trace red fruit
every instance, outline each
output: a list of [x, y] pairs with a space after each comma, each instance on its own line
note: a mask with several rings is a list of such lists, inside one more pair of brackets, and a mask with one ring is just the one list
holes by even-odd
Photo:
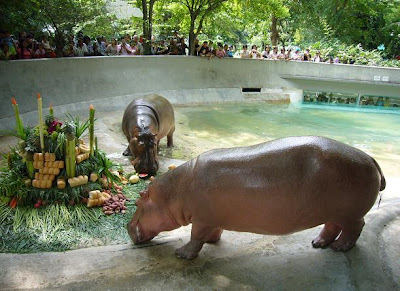
[[34, 206], [36, 208], [38, 208], [42, 205], [39, 203], [35, 203]]

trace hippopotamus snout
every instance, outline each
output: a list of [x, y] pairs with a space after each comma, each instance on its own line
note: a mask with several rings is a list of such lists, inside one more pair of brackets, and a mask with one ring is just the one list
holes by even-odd
[[138, 234], [137, 228], [138, 228], [136, 224], [136, 227], [132, 227], [131, 224], [132, 223], [128, 223], [127, 227], [128, 231], [128, 233], [133, 243], [136, 244], [138, 243], [138, 237], [137, 232]]
[[139, 224], [133, 225], [130, 223], [129, 222], [127, 227], [128, 229], [128, 233], [132, 241], [135, 245], [143, 243], [145, 243], [151, 240], [156, 236], [155, 234], [153, 235], [150, 234], [146, 236], [147, 235], [144, 235], [139, 226]]
[[138, 163], [134, 165], [136, 172], [141, 173], [145, 173], [151, 175], [155, 175], [157, 172], [159, 168], [159, 165], [158, 160], [155, 159], [153, 162], [139, 161]]

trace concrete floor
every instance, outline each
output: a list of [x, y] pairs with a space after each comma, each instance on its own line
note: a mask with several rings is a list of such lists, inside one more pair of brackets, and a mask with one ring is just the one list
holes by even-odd
[[[32, 289], [53, 290], [225, 290], [400, 290], [400, 192], [400, 178], [388, 178], [380, 207], [374, 206], [366, 217], [366, 224], [356, 246], [348, 253], [335, 252], [329, 249], [312, 249], [311, 240], [319, 233], [321, 226], [286, 236], [269, 236], [225, 231], [219, 243], [205, 245], [198, 258], [188, 262], [174, 257], [174, 250], [188, 241], [190, 236], [190, 226], [180, 228], [174, 231], [162, 233], [149, 244], [139, 247], [130, 244], [83, 249], [61, 253], [15, 254], [0, 254], [0, 290]], [[120, 155], [126, 146], [126, 142], [119, 130], [109, 124], [116, 123], [113, 115], [106, 115], [98, 119], [97, 125], [100, 147], [129, 170], [129, 161]], [[2, 137], [0, 141], [0, 152], [4, 151], [13, 139]], [[164, 158], [160, 161], [163, 168], [178, 161]]]

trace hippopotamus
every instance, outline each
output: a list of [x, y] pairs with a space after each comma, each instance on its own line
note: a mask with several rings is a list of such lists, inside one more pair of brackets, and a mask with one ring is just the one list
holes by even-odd
[[173, 147], [173, 135], [175, 128], [174, 110], [168, 100], [161, 96], [154, 94], [135, 99], [129, 104], [125, 110], [122, 121], [122, 130], [127, 138], [129, 144], [123, 155], [133, 155], [135, 159], [131, 162], [138, 173], [145, 173], [153, 176], [157, 172], [159, 167], [157, 154], [159, 142], [163, 137], [167, 136], [167, 147]]
[[263, 234], [284, 235], [325, 224], [320, 233], [312, 242], [314, 248], [324, 248], [328, 246], [337, 251], [348, 251], [354, 246], [364, 226], [364, 216], [373, 205], [379, 192], [384, 189], [386, 184], [384, 176], [377, 162], [370, 156], [358, 149], [328, 138], [313, 136], [300, 136], [280, 139], [251, 146], [212, 150], [208, 151], [155, 179], [136, 201], [137, 209], [128, 225], [128, 232], [133, 242], [137, 244], [149, 241], [162, 231], [168, 231], [192, 223], [191, 237], [188, 243], [175, 251], [179, 258], [192, 259], [196, 257], [204, 244], [218, 241], [225, 230]]

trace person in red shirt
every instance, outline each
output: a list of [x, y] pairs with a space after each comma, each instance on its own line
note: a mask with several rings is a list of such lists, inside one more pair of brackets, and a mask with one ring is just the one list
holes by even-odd
[[18, 48], [17, 54], [19, 59], [31, 59], [33, 58], [33, 54], [32, 50], [28, 48], [28, 44], [27, 40], [24, 39], [22, 42], [22, 47]]

